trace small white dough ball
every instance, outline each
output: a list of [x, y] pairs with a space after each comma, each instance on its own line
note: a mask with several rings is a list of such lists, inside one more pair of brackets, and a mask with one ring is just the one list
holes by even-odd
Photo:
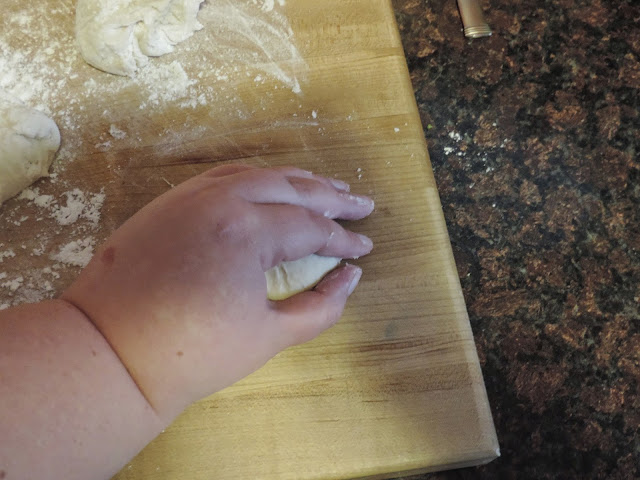
[[80, 52], [87, 63], [106, 72], [120, 75], [131, 76], [141, 67], [147, 64], [149, 56], [159, 56], [173, 51], [175, 45], [185, 40], [202, 27], [197, 18], [200, 6], [203, 0], [78, 0], [76, 8], [76, 39]]
[[9, 198], [14, 196], [40, 178], [48, 175], [48, 170], [60, 145], [60, 134], [55, 122], [44, 114], [23, 104], [17, 100], [9, 96], [6, 92], [0, 91], [0, 204]]
[[340, 262], [341, 258], [319, 256], [314, 254], [295, 261], [284, 262], [265, 272], [267, 283], [267, 297], [271, 300], [283, 300], [303, 291], [313, 288], [327, 273], [335, 268]]

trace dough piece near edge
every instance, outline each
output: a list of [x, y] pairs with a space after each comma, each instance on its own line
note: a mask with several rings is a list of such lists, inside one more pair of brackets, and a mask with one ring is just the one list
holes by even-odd
[[333, 257], [327, 257], [316, 255], [310, 255], [299, 260], [282, 263], [265, 272], [267, 283], [267, 297], [271, 300], [283, 300], [303, 291], [313, 288], [325, 275], [336, 267], [342, 259]]
[[41, 177], [48, 175], [48, 170], [60, 145], [60, 134], [55, 122], [41, 112], [27, 106], [0, 90], [0, 204], [17, 194]]
[[76, 11], [76, 39], [80, 52], [87, 63], [101, 70], [118, 75], [131, 76], [141, 67], [147, 64], [149, 56], [160, 56], [173, 51], [175, 45], [189, 38], [194, 32], [204, 27], [197, 21], [200, 4], [205, 0], [78, 0]]

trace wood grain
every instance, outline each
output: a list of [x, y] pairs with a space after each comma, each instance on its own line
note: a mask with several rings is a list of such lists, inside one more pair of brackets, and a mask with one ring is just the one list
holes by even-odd
[[[41, 190], [58, 196], [75, 181], [89, 191], [105, 190], [106, 201], [95, 237], [102, 239], [140, 207], [175, 184], [215, 165], [236, 162], [258, 165], [294, 165], [351, 182], [353, 190], [373, 196], [377, 205], [372, 217], [349, 226], [374, 238], [374, 253], [358, 261], [365, 273], [339, 324], [310, 343], [281, 353], [263, 368], [237, 384], [192, 406], [115, 477], [119, 480], [164, 479], [291, 479], [386, 478], [401, 472], [429, 471], [484, 463], [498, 456], [498, 447], [478, 360], [395, 20], [388, 0], [288, 0], [283, 8], [294, 32], [293, 40], [306, 63], [299, 95], [273, 81], [257, 84], [251, 75], [231, 79], [234, 106], [239, 99], [248, 113], [240, 117], [224, 95], [217, 104], [186, 109], [173, 105], [151, 112], [139, 109], [136, 89], [122, 92], [115, 98], [97, 98], [86, 104], [87, 120], [78, 133], [62, 130], [63, 138], [82, 138], [74, 158], [58, 176], [67, 182], [41, 185]], [[54, 244], [71, 240], [51, 219], [29, 220], [13, 227], [7, 214], [1, 218], [0, 244], [35, 248], [42, 229], [58, 230]], [[206, 45], [207, 26], [179, 48], [185, 50], [153, 61], [167, 62], [199, 53], [189, 45]], [[124, 125], [129, 135], [109, 148], [97, 148], [111, 124]], [[46, 258], [30, 256], [6, 266], [9, 272], [46, 265]], [[66, 84], [71, 93], [88, 79], [105, 75], [88, 67], [78, 66], [79, 79]], [[71, 281], [77, 270], [65, 271], [53, 285], [56, 293]], [[217, 84], [210, 68], [201, 68], [201, 83]], [[71, 28], [72, 20], [60, 17], [61, 28]], [[12, 213], [20, 201], [8, 201]], [[101, 114], [109, 106], [110, 117]]]

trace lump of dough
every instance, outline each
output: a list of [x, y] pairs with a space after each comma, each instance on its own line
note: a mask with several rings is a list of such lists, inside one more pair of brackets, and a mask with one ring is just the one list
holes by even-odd
[[26, 106], [4, 92], [0, 91], [0, 204], [9, 198], [15, 195], [41, 177], [46, 176], [54, 156], [60, 145], [60, 134], [55, 122], [42, 113]]
[[327, 273], [335, 268], [341, 262], [340, 258], [310, 255], [299, 260], [282, 263], [265, 272], [267, 283], [267, 297], [271, 300], [283, 300], [303, 291], [313, 288]]
[[204, 0], [78, 0], [76, 11], [76, 38], [79, 49], [84, 59], [91, 65], [109, 73], [132, 76], [137, 69], [147, 64], [149, 56], [158, 56], [171, 52], [175, 45], [185, 40], [203, 26], [196, 20], [200, 5]]

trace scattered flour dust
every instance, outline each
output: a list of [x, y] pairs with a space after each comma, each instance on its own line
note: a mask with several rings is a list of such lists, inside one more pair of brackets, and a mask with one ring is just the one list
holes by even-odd
[[[0, 263], [3, 263], [4, 259], [8, 258], [12, 258], [16, 256], [15, 252], [11, 249], [7, 249], [6, 251], [0, 251]], [[0, 244], [0, 248], [2, 245], [3, 244]]]
[[[263, 11], [268, 12], [272, 11], [275, 5], [275, 1], [273, 0], [253, 0], [253, 4], [260, 6], [260, 7]], [[280, 6], [284, 6], [285, 4], [285, 0], [277, 0], [278, 5]]]
[[[88, 66], [77, 51], [74, 32], [75, 0], [63, 0], [51, 3], [47, 15], [43, 15], [40, 4], [19, 0], [5, 0], [0, 18], [0, 89], [51, 116], [61, 129], [63, 143], [53, 167], [59, 173], [74, 159], [74, 153], [82, 143], [82, 127], [90, 121], [88, 105], [104, 104], [109, 111], [114, 109], [113, 99], [123, 95], [134, 95], [143, 110], [162, 109], [171, 104], [184, 108], [208, 107], [215, 113], [214, 108], [246, 116], [235, 88], [236, 80], [248, 75], [252, 78], [268, 79], [296, 93], [301, 93], [300, 78], [308, 69], [294, 42], [294, 35], [284, 11], [285, 0], [216, 0], [203, 3], [197, 19], [206, 27], [182, 44], [173, 53], [154, 59], [133, 78], [110, 75]], [[115, 112], [105, 111], [107, 118]], [[117, 132], [112, 138], [119, 140]]]
[[126, 138], [127, 135], [125, 131], [119, 129], [116, 125], [112, 124], [110, 126], [109, 133], [113, 138], [118, 139], [122, 139]]
[[82, 267], [87, 266], [93, 255], [93, 250], [95, 243], [95, 239], [91, 236], [85, 237], [87, 238], [72, 241], [63, 246], [58, 253], [52, 255], [51, 259], [70, 265]]
[[[65, 171], [72, 168], [78, 151], [96, 148], [106, 151], [122, 140], [135, 142], [140, 136], [118, 113], [118, 102], [135, 100], [146, 113], [163, 113], [167, 107], [186, 109], [207, 108], [213, 117], [220, 112], [245, 118], [251, 114], [236, 91], [239, 81], [253, 81], [256, 88], [268, 82], [275, 88], [299, 94], [307, 66], [295, 44], [294, 35], [285, 12], [285, 0], [214, 0], [203, 3], [198, 19], [206, 27], [182, 44], [173, 53], [154, 59], [133, 78], [110, 75], [88, 66], [77, 51], [74, 32], [75, 0], [50, 1], [44, 16], [41, 4], [19, 0], [3, 0], [0, 18], [0, 89], [52, 117], [60, 128], [63, 141], [47, 182], [58, 183], [55, 195], [47, 186], [25, 189], [11, 209], [5, 205], [0, 211], [0, 309], [26, 302], [34, 302], [53, 297], [63, 279], [87, 264], [103, 236], [100, 224], [101, 210], [106, 199], [104, 191], [85, 191], [81, 186], [68, 183]], [[86, 145], [86, 126], [94, 123], [97, 110], [108, 126], [97, 145]], [[32, 232], [28, 246], [13, 238], [26, 238]], [[48, 226], [38, 229], [39, 222]]]
[[[24, 190], [18, 197], [18, 206], [12, 211], [6, 209], [1, 212], [0, 222], [5, 219], [11, 223], [11, 218], [26, 207], [31, 212], [36, 212], [33, 220], [37, 223], [46, 218], [53, 219], [57, 227], [52, 231], [42, 230], [37, 235], [35, 247], [29, 248], [24, 245], [13, 245], [9, 247], [0, 242], [0, 307], [7, 308], [12, 305], [41, 301], [54, 296], [56, 292], [54, 284], [68, 268], [84, 267], [92, 257], [94, 247], [97, 242], [94, 232], [98, 231], [102, 208], [106, 198], [104, 192], [88, 192], [75, 188], [62, 193], [59, 197], [41, 193], [39, 187], [32, 187]], [[24, 267], [33, 263], [39, 257], [53, 262], [44, 267]], [[55, 238], [71, 239], [66, 242], [61, 242]], [[24, 223], [29, 216], [19, 217]], [[8, 274], [5, 269], [13, 272]]]
[[[193, 93], [189, 92], [189, 88], [197, 83], [197, 80], [190, 79], [181, 64], [176, 59], [167, 65], [160, 64], [153, 62], [143, 69], [137, 77], [139, 83], [149, 90], [148, 103], [155, 106], [190, 97]], [[142, 104], [139, 108], [143, 109], [148, 105]], [[156, 85], [163, 85], [163, 88], [157, 89]], [[187, 93], [191, 93], [191, 95], [184, 95]]]
[[[264, 80], [263, 75], [278, 81], [295, 93], [301, 93], [300, 76], [304, 76], [307, 66], [295, 44], [294, 35], [287, 17], [281, 11], [285, 4], [284, 0], [217, 0], [207, 2], [200, 11], [199, 18], [209, 35], [194, 35], [196, 46], [223, 67], [223, 75], [236, 73], [239, 67], [243, 68], [256, 82]], [[250, 70], [261, 69], [262, 75], [256, 76]], [[207, 41], [206, 45], [197, 43]]]
[[1, 287], [8, 288], [11, 292], [15, 292], [22, 284], [24, 282], [24, 278], [22, 276], [18, 276], [11, 280], [1, 283], [0, 284]]
[[26, 188], [18, 197], [18, 199], [31, 201], [35, 206], [40, 208], [40, 212], [47, 214], [50, 218], [54, 218], [58, 224], [64, 226], [74, 224], [80, 219], [86, 219], [93, 228], [97, 227], [100, 219], [100, 211], [105, 200], [105, 195], [103, 191], [96, 193], [86, 193], [77, 188], [63, 193], [65, 197], [64, 203], [61, 203], [51, 195], [44, 195], [40, 193], [38, 188]]

